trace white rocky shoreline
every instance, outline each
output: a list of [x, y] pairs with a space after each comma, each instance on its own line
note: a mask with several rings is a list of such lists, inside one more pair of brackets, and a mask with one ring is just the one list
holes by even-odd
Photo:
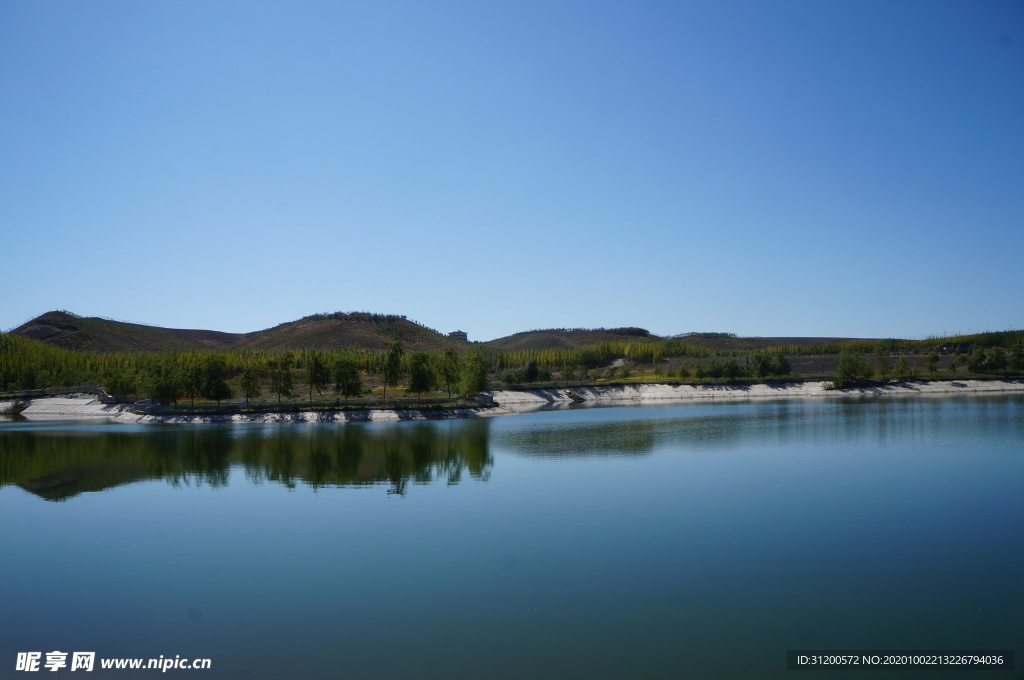
[[[644, 384], [537, 390], [500, 390], [482, 394], [495, 402], [496, 406], [476, 408], [323, 411], [247, 414], [203, 415], [144, 415], [133, 412], [130, 404], [109, 404], [96, 394], [78, 394], [34, 398], [26, 402], [20, 416], [30, 420], [86, 420], [105, 419], [112, 422], [146, 424], [205, 423], [304, 423], [389, 422], [490, 417], [515, 414], [551, 408], [567, 408], [575, 404], [607, 405], [649, 403], [736, 401], [770, 399], [855, 397], [870, 398], [1024, 393], [1024, 380], [964, 380], [960, 381], [911, 381], [873, 386], [829, 390], [823, 382], [801, 382], [745, 385], [684, 385]], [[5, 411], [13, 402], [0, 400], [0, 412]]]
[[599, 404], [632, 403], [729, 401], [792, 398], [877, 397], [910, 396], [987, 395], [1006, 393], [1024, 393], [1024, 380], [973, 380], [931, 381], [921, 380], [888, 383], [879, 385], [833, 389], [830, 382], [798, 382], [759, 384], [720, 384], [686, 385], [650, 384], [586, 387], [553, 390], [497, 391], [489, 393], [497, 403], [517, 411], [540, 408], [550, 405], [567, 404], [577, 401]]
[[[58, 396], [29, 399], [19, 416], [28, 420], [106, 420], [111, 422], [133, 424], [224, 423], [246, 423], [389, 422], [489, 417], [499, 415], [508, 415], [515, 412], [500, 406], [481, 408], [367, 410], [278, 412], [241, 414], [153, 415], [132, 412], [132, 404], [111, 404], [92, 394]], [[6, 408], [5, 402], [0, 402], [0, 411]]]

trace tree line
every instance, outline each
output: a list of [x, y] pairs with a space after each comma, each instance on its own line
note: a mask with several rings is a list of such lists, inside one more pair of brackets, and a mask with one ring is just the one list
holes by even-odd
[[[292, 396], [297, 384], [305, 385], [307, 399], [330, 393], [347, 400], [363, 393], [363, 377], [379, 382], [387, 399], [388, 391], [404, 385], [406, 393], [423, 395], [441, 389], [449, 395], [469, 395], [486, 389], [490, 377], [509, 384], [548, 383], [556, 370], [564, 380], [628, 377], [610, 366], [619, 359], [628, 365], [649, 365], [655, 376], [722, 379], [782, 377], [791, 373], [788, 357], [814, 354], [839, 356], [840, 380], [863, 379], [872, 375], [905, 375], [906, 356], [929, 349], [926, 366], [930, 366], [939, 338], [925, 341], [883, 340], [758, 350], [716, 351], [679, 340], [600, 342], [580, 347], [540, 350], [496, 350], [472, 343], [462, 351], [450, 348], [428, 352], [407, 352], [399, 342], [380, 350], [357, 349], [319, 350], [194, 350], [159, 353], [143, 352], [92, 353], [61, 348], [13, 334], [0, 333], [0, 391], [100, 385], [116, 396], [141, 395], [162, 402], [202, 399], [218, 402], [240, 395], [255, 400], [267, 393], [279, 401]], [[1024, 331], [956, 336], [963, 344], [974, 343], [972, 353], [955, 359], [952, 367], [965, 366], [974, 374], [1021, 371]], [[667, 359], [683, 359], [678, 370], [664, 370]], [[866, 353], [877, 356], [873, 365], [860, 358]], [[702, 362], [687, 366], [685, 360], [701, 358]]]
[[[840, 353], [837, 369], [837, 373], [840, 383], [877, 378], [892, 378], [903, 379], [916, 376], [916, 369], [911, 367], [905, 355], [898, 355], [894, 362], [891, 355], [877, 354], [871, 362], [851, 346]], [[995, 375], [1010, 372], [1019, 373], [1024, 372], [1024, 342], [1020, 342], [1007, 349], [1000, 346], [994, 346], [987, 349], [977, 346], [971, 354], [956, 355], [947, 363], [946, 372], [955, 373], [964, 368], [976, 376], [984, 374]], [[934, 351], [924, 356], [925, 371], [933, 377], [939, 371], [940, 355]]]
[[[720, 380], [759, 379], [783, 377], [791, 374], [791, 364], [783, 354], [774, 355], [758, 352], [753, 355], [749, 363], [740, 364], [736, 359], [716, 360], [691, 365], [683, 362], [676, 368], [664, 368], [659, 359], [647, 369], [644, 365], [624, 362], [620, 365], [588, 369], [582, 366], [570, 364], [562, 367], [560, 373], [561, 380], [566, 383], [620, 379], [627, 380], [634, 377], [634, 371], [646, 375], [653, 375], [656, 379], [701, 380], [709, 379]], [[536, 360], [530, 359], [519, 369], [507, 370], [501, 374], [501, 381], [510, 386], [550, 382], [552, 378], [551, 370], [540, 366]]]

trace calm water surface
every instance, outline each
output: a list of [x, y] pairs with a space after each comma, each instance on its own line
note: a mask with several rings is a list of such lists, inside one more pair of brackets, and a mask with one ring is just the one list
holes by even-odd
[[[786, 649], [1024, 649], [1024, 397], [707, 404], [567, 410], [475, 421], [353, 425], [183, 426], [74, 425], [17, 421], [0, 423], [0, 680], [14, 677], [17, 651], [95, 651], [98, 657], [209, 657], [213, 669], [165, 674], [209, 678], [749, 678], [831, 677], [834, 673], [786, 670]], [[1020, 678], [1021, 672], [868, 671], [872, 677]], [[144, 671], [97, 671], [89, 677], [156, 677]]]

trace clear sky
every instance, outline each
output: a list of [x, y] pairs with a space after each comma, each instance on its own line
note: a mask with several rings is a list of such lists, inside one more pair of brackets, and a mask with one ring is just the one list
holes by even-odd
[[402, 314], [443, 332], [462, 328], [479, 341], [533, 328], [640, 325], [658, 334], [725, 330], [743, 335], [922, 336], [947, 332], [1024, 327], [1024, 4], [1021, 0], [691, 1], [263, 1], [0, 1], [0, 257], [6, 291], [0, 303], [0, 328], [11, 328], [51, 308], [171, 327], [250, 332], [316, 312], [367, 311]]

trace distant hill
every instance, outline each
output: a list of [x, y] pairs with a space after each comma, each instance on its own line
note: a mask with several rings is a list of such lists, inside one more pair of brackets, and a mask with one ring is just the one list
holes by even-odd
[[[549, 329], [521, 332], [484, 343], [488, 347], [506, 350], [538, 350], [571, 348], [599, 342], [620, 341], [641, 342], [665, 340], [670, 338], [655, 335], [642, 328], [627, 327], [608, 329]], [[719, 351], [744, 350], [756, 350], [769, 347], [793, 345], [802, 346], [846, 342], [857, 338], [807, 337], [739, 337], [731, 333], [687, 333], [671, 337], [682, 342]]]
[[269, 329], [248, 334], [237, 344], [238, 348], [270, 349], [283, 348], [302, 348], [331, 349], [349, 347], [358, 347], [377, 350], [385, 348], [386, 343], [401, 342], [406, 350], [435, 350], [445, 347], [458, 347], [466, 344], [409, 320], [404, 316], [357, 312], [312, 315], [295, 321], [284, 323]]
[[130, 351], [170, 351], [202, 348], [207, 349], [231, 348], [242, 339], [244, 335], [203, 330], [170, 329], [93, 317], [81, 317], [65, 311], [54, 311], [43, 314], [10, 332], [67, 349], [96, 352]]
[[655, 341], [663, 339], [642, 328], [626, 327], [628, 328], [598, 329], [550, 329], [526, 331], [483, 343], [489, 347], [506, 350], [539, 350], [573, 348], [600, 342], [642, 342]]
[[[81, 317], [66, 311], [51, 311], [14, 329], [12, 333], [69, 349], [96, 352], [132, 351], [177, 351], [195, 349], [338, 349], [350, 347], [383, 349], [386, 343], [401, 342], [407, 350], [438, 350], [444, 347], [465, 348], [466, 344], [399, 315], [375, 314], [364, 312], [317, 314], [262, 330], [243, 334], [193, 329], [175, 329], [123, 322], [95, 317]], [[644, 328], [625, 327], [621, 328], [572, 329], [562, 328], [525, 331], [483, 343], [486, 347], [505, 350], [539, 350], [573, 348], [600, 342], [650, 342], [668, 339], [652, 334]], [[822, 337], [759, 337], [741, 338], [729, 333], [688, 333], [673, 337], [686, 343], [720, 351], [753, 350], [774, 346], [831, 344], [855, 339]]]
[[14, 329], [12, 333], [69, 349], [97, 352], [132, 351], [175, 351], [195, 349], [303, 349], [307, 348], [328, 349], [352, 347], [383, 349], [386, 343], [401, 341], [407, 350], [432, 350], [447, 346], [456, 347], [464, 344], [398, 315], [383, 315], [360, 312], [313, 315], [264, 330], [242, 334], [203, 330], [173, 329], [115, 321], [96, 317], [81, 317], [65, 311], [54, 311], [42, 315]]
[[739, 337], [730, 333], [688, 333], [673, 337], [682, 342], [719, 351], [744, 350], [757, 350], [771, 347], [795, 345], [795, 346], [822, 345], [860, 340], [864, 338], [810, 337]]

